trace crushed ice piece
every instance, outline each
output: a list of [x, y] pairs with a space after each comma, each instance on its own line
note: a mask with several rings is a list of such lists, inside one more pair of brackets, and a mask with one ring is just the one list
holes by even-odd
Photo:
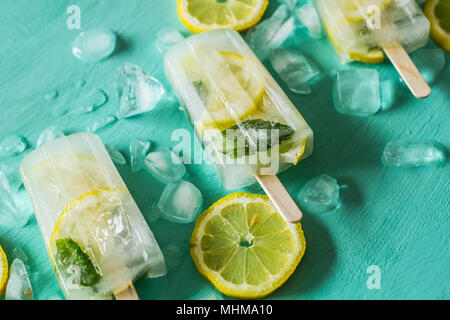
[[146, 167], [152, 176], [159, 181], [163, 183], [168, 183], [175, 182], [181, 179], [186, 173], [186, 168], [184, 164], [178, 156], [174, 152], [167, 148], [161, 148], [157, 150], [148, 154], [144, 162]]
[[297, 198], [301, 206], [315, 213], [321, 213], [331, 211], [340, 206], [340, 201], [339, 192], [340, 188], [336, 179], [325, 174], [323, 174], [308, 181], [300, 191], [297, 196]]
[[158, 203], [158, 206], [162, 213], [162, 217], [170, 221], [178, 223], [189, 223], [195, 220], [203, 205], [203, 198], [201, 193], [192, 183], [182, 180], [177, 182], [168, 184], [165, 188]]
[[118, 91], [119, 101], [118, 114], [119, 118], [126, 118], [152, 110], [157, 104], [163, 95], [164, 93], [164, 88], [160, 82], [143, 71], [139, 66], [129, 63], [128, 63], [118, 69], [115, 76], [115, 85]]
[[157, 197], [151, 197], [148, 204], [149, 212], [146, 216], [146, 217], [150, 223], [155, 222], [161, 217], [161, 212], [159, 208], [158, 209], [158, 204], [159, 198]]
[[12, 250], [10, 258], [13, 260], [16, 259], [20, 259], [25, 265], [27, 269], [28, 271], [29, 269], [29, 264], [28, 266], [29, 261], [29, 257], [28, 256], [21, 248], [15, 247]]
[[184, 36], [178, 31], [174, 29], [170, 28], [163, 28], [158, 32], [157, 37], [155, 43], [155, 45], [159, 52], [163, 53], [169, 49], [171, 47], [181, 41], [184, 40]]
[[48, 92], [44, 95], [44, 99], [48, 101], [51, 100], [55, 99], [58, 95], [59, 94], [58, 91], [54, 89], [55, 90], [52, 90]]
[[337, 111], [343, 114], [362, 117], [365, 117], [377, 113], [381, 107], [379, 88], [379, 76], [377, 71], [372, 69], [359, 68], [340, 71], [337, 72], [337, 80], [335, 83], [333, 90], [333, 99], [334, 105]]
[[20, 171], [19, 169], [22, 158], [21, 157], [17, 157], [15, 158], [6, 160], [0, 164], [0, 172], [2, 172], [6, 177], [9, 187], [11, 193], [13, 194], [17, 192], [20, 188], [22, 184], [22, 180], [20, 175]]
[[28, 145], [26, 138], [20, 135], [13, 134], [9, 134], [1, 140], [0, 145], [0, 158], [6, 157], [10, 157], [15, 156], [24, 152]]
[[288, 5], [282, 4], [273, 14], [270, 18], [264, 20], [249, 30], [246, 35], [246, 39], [249, 45], [261, 60], [265, 60], [269, 55], [272, 49], [280, 46], [289, 36], [293, 31], [295, 27], [295, 20]]
[[320, 73], [317, 67], [313, 62], [298, 51], [284, 48], [277, 48], [272, 51], [270, 59], [272, 66], [279, 76], [286, 84], [291, 91], [301, 94], [307, 94], [311, 93], [311, 88], [307, 82], [314, 78]]
[[311, 3], [307, 3], [295, 9], [295, 13], [303, 25], [307, 28], [309, 36], [314, 39], [319, 39], [323, 36], [322, 27], [321, 23], [320, 18], [315, 8]]
[[21, 194], [12, 195], [6, 176], [0, 171], [0, 225], [10, 228], [18, 228], [22, 227], [26, 225], [30, 216], [32, 212], [27, 202], [24, 201]]
[[87, 127], [87, 131], [92, 132], [96, 132], [104, 128], [117, 121], [117, 118], [113, 116], [108, 116], [95, 121], [92, 124]]
[[180, 246], [173, 244], [168, 244], [168, 245], [164, 247], [161, 249], [163, 253], [166, 263], [168, 270], [168, 271], [172, 271], [176, 270], [178, 266], [182, 263], [184, 257], [182, 249]]
[[115, 33], [109, 30], [98, 29], [82, 31], [74, 40], [72, 44], [72, 53], [79, 59], [84, 62], [91, 63], [98, 62], [107, 58], [114, 52], [116, 45], [117, 38]]
[[100, 89], [96, 88], [92, 88], [81, 94], [76, 103], [76, 105], [72, 110], [72, 112], [80, 114], [81, 113], [88, 113], [96, 110], [102, 106], [108, 101], [108, 97], [104, 91]]
[[437, 80], [445, 68], [446, 62], [445, 54], [443, 50], [439, 49], [421, 49], [414, 53], [411, 58], [427, 83], [432, 84]]
[[188, 299], [189, 300], [224, 300], [223, 296], [218, 291], [213, 288], [207, 287], [204, 288], [200, 290]]
[[397, 81], [391, 80], [384, 80], [380, 82], [380, 94], [381, 108], [383, 111], [389, 109], [393, 107], [396, 99], [396, 93], [398, 89], [398, 85]]
[[9, 278], [6, 289], [5, 300], [33, 300], [33, 292], [28, 274], [27, 269], [23, 261], [16, 258], [11, 265], [11, 269]]
[[49, 142], [65, 136], [64, 133], [54, 126], [52, 126], [45, 129], [38, 138], [36, 146], [37, 148]]
[[407, 168], [407, 167], [430, 166], [443, 166], [447, 162], [448, 156], [447, 148], [443, 145], [434, 141], [406, 141], [397, 140], [388, 142], [383, 151], [381, 160], [386, 166]]
[[62, 295], [57, 294], [53, 294], [49, 296], [44, 300], [64, 300], [64, 297], [60, 296]]
[[126, 159], [120, 151], [109, 145], [105, 145], [105, 147], [107, 151], [113, 162], [117, 165], [122, 165], [126, 164]]
[[146, 157], [151, 146], [151, 141], [135, 140], [130, 143], [129, 149], [130, 153], [130, 164], [131, 172], [135, 173], [138, 172], [143, 169], [145, 157]]

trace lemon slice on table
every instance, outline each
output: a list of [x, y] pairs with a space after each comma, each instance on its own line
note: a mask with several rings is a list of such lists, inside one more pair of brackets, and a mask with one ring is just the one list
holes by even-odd
[[[250, 63], [242, 56], [238, 54], [229, 52], [220, 52], [219, 56], [221, 61], [215, 64], [215, 70], [203, 70], [199, 63], [191, 56], [187, 57], [183, 62], [183, 67], [185, 71], [204, 103], [206, 108], [199, 119], [196, 119], [196, 125], [201, 133], [205, 130], [212, 128], [222, 130], [231, 127], [251, 114], [257, 112], [257, 108], [263, 98], [264, 92], [264, 84], [254, 72]], [[212, 59], [199, 49], [200, 59]], [[213, 81], [208, 77], [206, 73], [213, 75]]]
[[244, 193], [233, 193], [219, 200], [198, 217], [191, 239], [191, 254], [199, 273], [211, 282], [220, 291], [228, 296], [240, 298], [258, 298], [266, 296], [281, 286], [295, 270], [305, 252], [306, 244], [300, 223], [290, 224], [284, 221], [267, 196]]
[[263, 15], [268, 5], [268, 0], [177, 0], [178, 15], [185, 26], [191, 31], [195, 33], [217, 29], [228, 28], [240, 31], [246, 30], [259, 22]]
[[8, 279], [9, 272], [8, 271], [8, 263], [6, 255], [1, 246], [0, 247], [0, 298], [2, 297], [5, 291]]
[[423, 11], [430, 22], [431, 26], [430, 35], [433, 40], [443, 49], [450, 53], [450, 1], [446, 0], [428, 0]]

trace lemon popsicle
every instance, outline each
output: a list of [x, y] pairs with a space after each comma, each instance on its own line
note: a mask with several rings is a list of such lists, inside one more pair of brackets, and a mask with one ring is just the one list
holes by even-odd
[[315, 0], [317, 6], [330, 39], [342, 64], [355, 60], [366, 63], [382, 63], [386, 54], [414, 95], [419, 98], [427, 97], [431, 90], [407, 54], [426, 45], [428, 41], [430, 26], [429, 22], [414, 0]]
[[334, 46], [342, 63], [354, 60], [369, 63], [378, 63], [384, 60], [383, 46], [393, 40], [397, 41], [404, 47], [406, 51], [411, 52], [426, 45], [428, 41], [430, 26], [428, 21], [414, 0], [315, 0], [330, 39]]
[[201, 33], [190, 37], [170, 49], [165, 56], [165, 72], [183, 108], [186, 112], [211, 162], [215, 167], [217, 175], [226, 189], [231, 190], [248, 186], [256, 182], [255, 175], [273, 175], [295, 164], [301, 159], [307, 157], [312, 151], [313, 135], [312, 131], [295, 107], [239, 34], [231, 29], [224, 29]]
[[166, 274], [166, 269], [163, 255], [151, 231], [109, 156], [99, 137], [91, 133], [79, 133], [52, 141], [30, 153], [21, 163], [21, 175], [30, 198], [52, 263], [65, 296], [69, 299], [108, 299], [137, 279], [145, 277], [157, 277]]

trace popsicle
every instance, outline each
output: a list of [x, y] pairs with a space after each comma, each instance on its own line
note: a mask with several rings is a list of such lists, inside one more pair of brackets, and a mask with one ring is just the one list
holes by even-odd
[[238, 33], [229, 29], [222, 29], [193, 35], [169, 49], [165, 57], [165, 71], [182, 107], [193, 125], [196, 135], [202, 142], [208, 161], [214, 165], [217, 175], [226, 189], [231, 190], [242, 188], [253, 184], [258, 181], [288, 222], [295, 222], [301, 218], [301, 213], [278, 179], [276, 174], [297, 163], [311, 154], [313, 147], [313, 132], [289, 99]]
[[381, 63], [384, 59], [384, 54], [387, 55], [414, 95], [419, 98], [427, 97], [431, 90], [406, 52], [411, 52], [426, 45], [428, 41], [430, 25], [422, 11], [414, 0], [315, 0], [317, 6], [330, 39], [335, 48], [341, 62], [346, 63], [353, 60], [369, 63]]
[[137, 299], [132, 282], [144, 277], [159, 277], [166, 273], [164, 257], [151, 231], [109, 156], [99, 137], [91, 133], [79, 133], [67, 137], [63, 137], [48, 143], [27, 155], [21, 163], [21, 176], [30, 199], [53, 266], [63, 292], [67, 299], [110, 299], [114, 295], [119, 299]]

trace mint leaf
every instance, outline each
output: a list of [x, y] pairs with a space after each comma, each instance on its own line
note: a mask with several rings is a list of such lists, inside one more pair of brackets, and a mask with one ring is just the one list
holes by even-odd
[[[294, 134], [295, 130], [289, 126], [279, 123], [272, 123], [268, 121], [260, 119], [255, 119], [253, 120], [247, 120], [239, 124], [226, 129], [221, 132], [223, 139], [223, 147], [222, 152], [225, 154], [231, 154], [234, 158], [238, 157], [238, 152], [239, 148], [244, 148], [245, 155], [250, 155], [255, 148], [251, 150], [249, 141], [254, 141], [256, 144], [256, 151], [263, 151], [268, 150], [280, 143], [291, 138]], [[273, 130], [277, 130], [278, 134], [278, 140], [275, 136], [273, 142], [272, 139]], [[241, 143], [244, 142], [244, 146], [238, 146]], [[228, 135], [227, 131], [234, 134]], [[247, 132], [247, 136], [242, 133]]]
[[60, 239], [56, 240], [56, 247], [57, 249], [55, 258], [55, 262], [63, 273], [71, 267], [77, 268], [80, 272], [80, 284], [83, 286], [92, 286], [99, 282], [100, 276], [87, 254], [83, 252], [78, 244], [70, 238]]

